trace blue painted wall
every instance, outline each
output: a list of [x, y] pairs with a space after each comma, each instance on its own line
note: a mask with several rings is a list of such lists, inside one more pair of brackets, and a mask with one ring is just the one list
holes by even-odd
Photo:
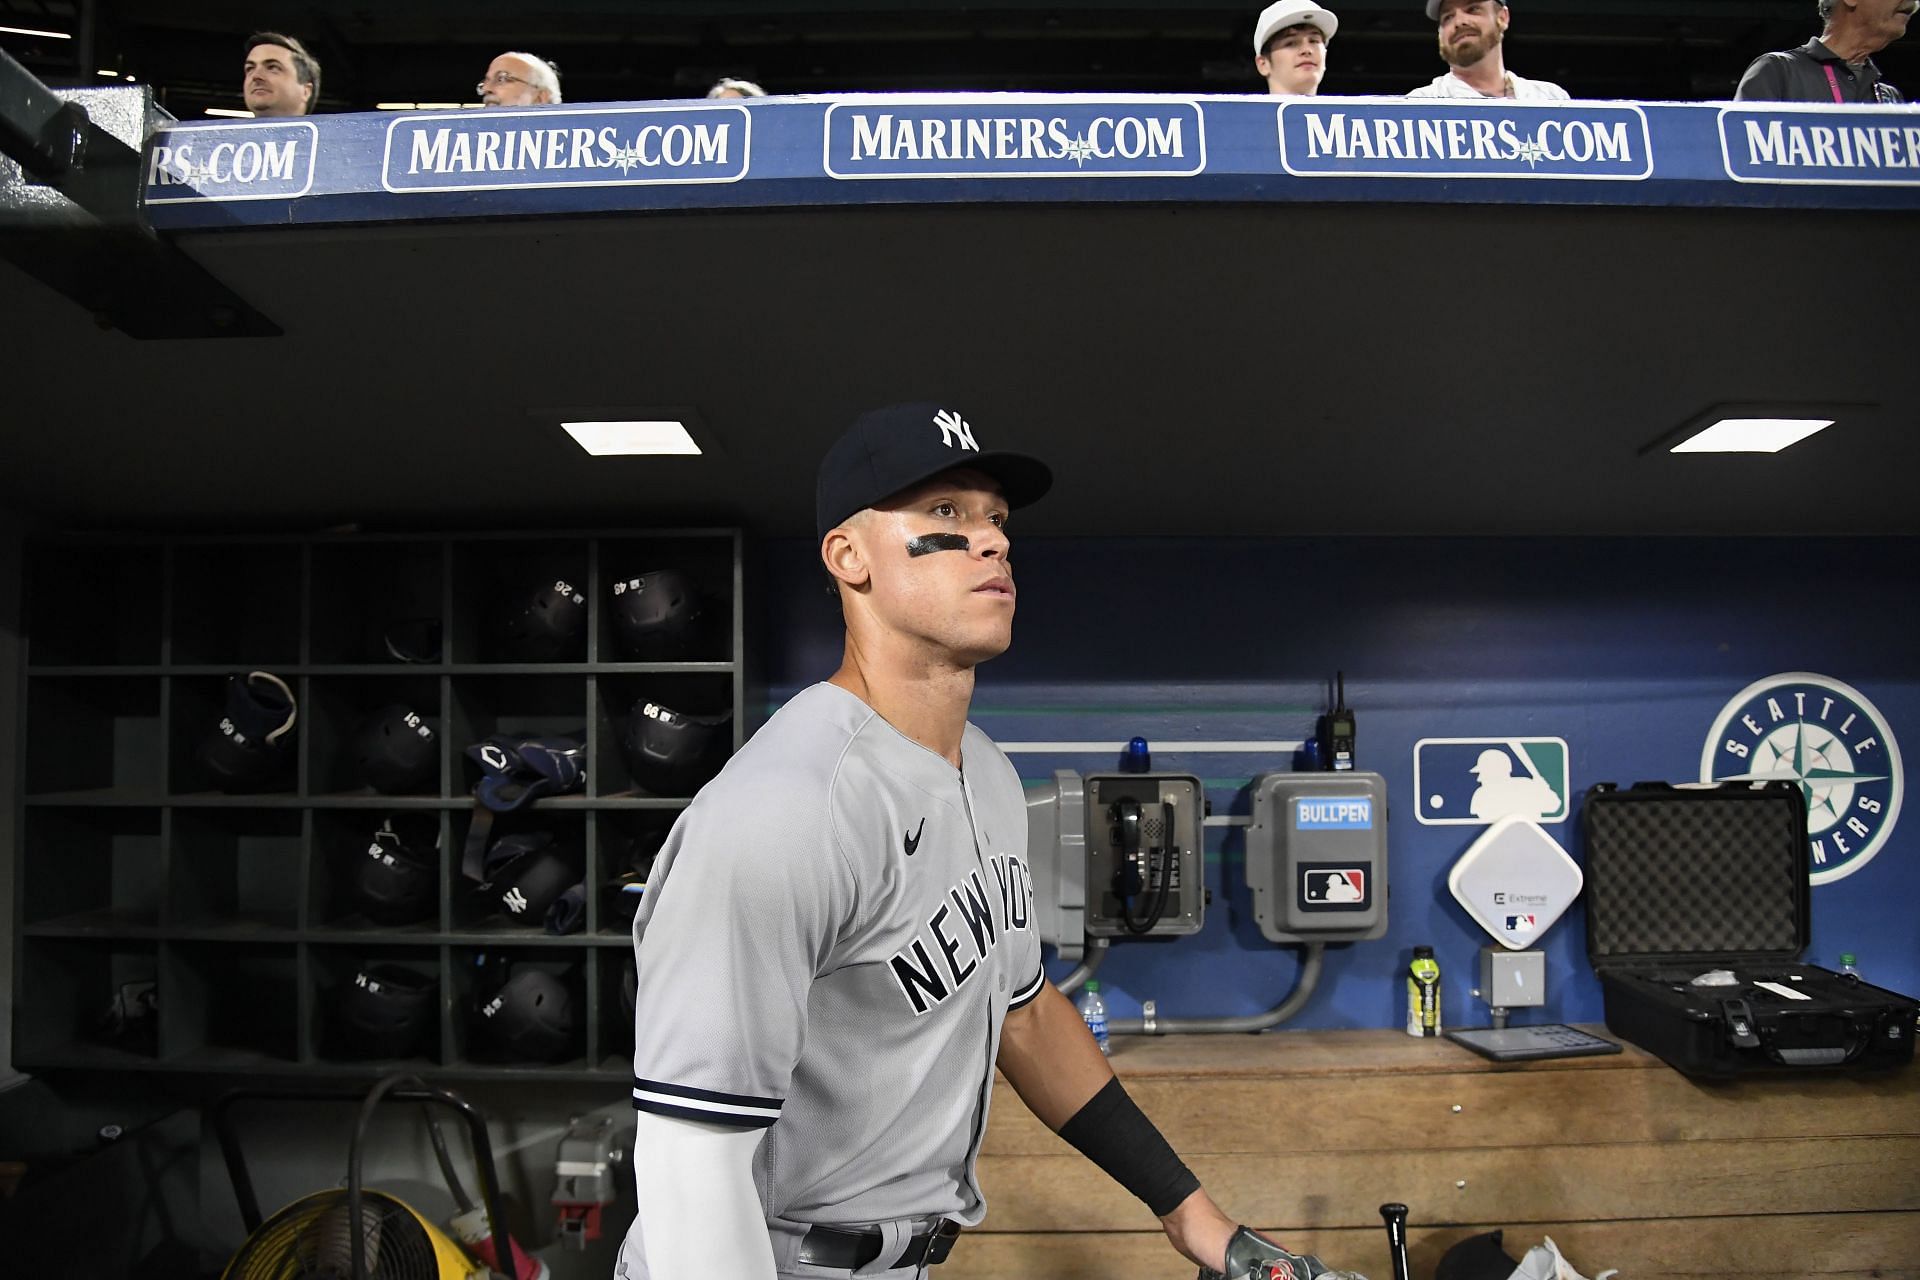
[[[1385, 1027], [1404, 1021], [1403, 971], [1415, 943], [1437, 948], [1449, 1025], [1486, 1025], [1486, 1008], [1470, 997], [1475, 957], [1486, 936], [1447, 892], [1447, 873], [1481, 828], [1423, 826], [1414, 821], [1413, 744], [1424, 736], [1558, 736], [1568, 741], [1575, 808], [1567, 823], [1547, 827], [1581, 863], [1578, 794], [1596, 781], [1697, 780], [1705, 737], [1724, 705], [1753, 681], [1781, 672], [1814, 671], [1850, 685], [1871, 700], [1909, 750], [1920, 750], [1920, 542], [1897, 539], [1312, 539], [1245, 541], [1030, 538], [1012, 556], [1021, 591], [1012, 650], [981, 669], [972, 719], [1001, 741], [1292, 740], [1309, 736], [1332, 671], [1345, 670], [1348, 703], [1357, 710], [1360, 765], [1388, 778], [1390, 805], [1390, 932], [1380, 941], [1330, 947], [1320, 990], [1290, 1027]], [[1272, 1006], [1293, 986], [1299, 951], [1266, 943], [1253, 921], [1243, 878], [1239, 829], [1208, 829], [1209, 881], [1215, 895], [1202, 934], [1173, 943], [1118, 944], [1100, 973], [1112, 1017], [1134, 1016], [1149, 997], [1164, 1017], [1245, 1014]], [[1849, 877], [1813, 888], [1809, 961], [1834, 966], [1841, 951], [1854, 951], [1869, 981], [1920, 994], [1920, 814], [1909, 804], [1883, 849]], [[833, 671], [840, 655], [840, 622], [809, 543], [781, 542], [766, 546], [767, 678], [773, 703]], [[1585, 957], [1584, 908], [1576, 904], [1546, 936], [1549, 1003], [1515, 1021], [1601, 1021], [1600, 991]], [[1215, 814], [1247, 812], [1246, 780], [1291, 760], [1154, 751], [1154, 766], [1205, 778]], [[1115, 759], [1015, 754], [1028, 782], [1047, 781], [1053, 769], [1112, 770]]]

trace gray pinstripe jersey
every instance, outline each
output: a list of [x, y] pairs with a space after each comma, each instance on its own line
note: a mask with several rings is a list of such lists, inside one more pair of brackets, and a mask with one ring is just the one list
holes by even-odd
[[1011, 763], [976, 726], [964, 730], [961, 770], [898, 732], [856, 695], [821, 683], [804, 690], [774, 715], [680, 817], [656, 862], [634, 928], [638, 973], [634, 1101], [642, 1111], [769, 1130], [756, 1157], [755, 1180], [767, 1214], [801, 1222], [861, 1224], [943, 1214], [972, 1225], [985, 1214], [973, 1166], [985, 1122], [1001, 1027], [1007, 1012], [1038, 996], [1045, 978], [1031, 916], [1023, 791]]

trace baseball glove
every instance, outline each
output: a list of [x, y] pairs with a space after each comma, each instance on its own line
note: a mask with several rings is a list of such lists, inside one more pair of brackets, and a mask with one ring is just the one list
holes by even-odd
[[1249, 1228], [1241, 1226], [1230, 1240], [1226, 1252], [1226, 1269], [1224, 1273], [1201, 1267], [1197, 1280], [1366, 1280], [1356, 1272], [1331, 1269], [1314, 1256], [1292, 1254]]

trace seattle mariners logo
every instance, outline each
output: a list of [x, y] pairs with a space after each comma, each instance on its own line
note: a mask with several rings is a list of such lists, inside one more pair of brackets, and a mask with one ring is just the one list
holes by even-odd
[[1860, 869], [1880, 850], [1893, 830], [1903, 796], [1903, 773], [1898, 747], [1888, 722], [1860, 692], [1839, 681], [1814, 673], [1794, 672], [1772, 676], [1748, 686], [1725, 705], [1706, 738], [1701, 757], [1701, 781], [1784, 779], [1798, 783], [1806, 800], [1813, 869], [1809, 880], [1816, 885], [1841, 879]]

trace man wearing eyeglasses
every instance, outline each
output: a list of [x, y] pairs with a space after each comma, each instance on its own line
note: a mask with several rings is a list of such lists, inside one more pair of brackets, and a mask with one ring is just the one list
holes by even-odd
[[1450, 70], [1406, 95], [1414, 98], [1506, 99], [1544, 101], [1566, 101], [1570, 94], [1556, 83], [1525, 79], [1505, 69], [1502, 45], [1511, 19], [1505, 0], [1426, 0], [1425, 14], [1438, 25], [1438, 51]]
[[563, 102], [557, 69], [550, 63], [529, 53], [509, 52], [498, 56], [490, 64], [485, 77], [475, 86], [484, 106], [526, 106], [556, 104]]

